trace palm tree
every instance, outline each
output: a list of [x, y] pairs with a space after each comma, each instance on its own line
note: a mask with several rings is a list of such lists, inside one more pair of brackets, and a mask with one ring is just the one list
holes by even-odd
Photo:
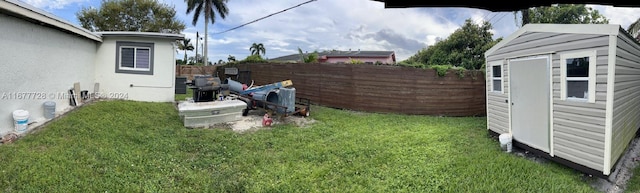
[[180, 50], [184, 50], [185, 54], [184, 57], [184, 61], [186, 65], [187, 57], [187, 51], [189, 51], [194, 50], [194, 46], [190, 43], [191, 39], [186, 38], [181, 41], [178, 41], [178, 49]]
[[634, 22], [628, 26], [630, 27], [627, 28], [627, 32], [633, 36], [633, 38], [635, 38], [637, 39], [639, 34], [638, 33], [640, 30], [640, 18]]
[[250, 50], [252, 55], [260, 55], [260, 52], [262, 52], [262, 56], [263, 54], [264, 56], [266, 51], [263, 44], [261, 43], [258, 44], [254, 43], [253, 43], [249, 50]]
[[205, 65], [208, 64], [207, 60], [208, 36], [208, 25], [210, 21], [212, 25], [215, 23], [216, 13], [217, 12], [219, 16], [224, 20], [229, 11], [226, 4], [228, 0], [185, 0], [187, 7], [186, 14], [191, 14], [189, 13], [194, 12], [194, 16], [192, 21], [192, 25], [196, 25], [201, 13], [204, 13], [205, 21], [205, 34], [204, 39], [205, 37], [204, 52], [203, 57]]

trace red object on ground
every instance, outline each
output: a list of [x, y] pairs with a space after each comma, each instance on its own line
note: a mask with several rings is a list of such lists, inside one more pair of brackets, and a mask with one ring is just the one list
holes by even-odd
[[267, 113], [263, 116], [262, 125], [265, 126], [271, 126], [271, 125], [273, 121], [271, 117], [270, 117], [268, 113]]

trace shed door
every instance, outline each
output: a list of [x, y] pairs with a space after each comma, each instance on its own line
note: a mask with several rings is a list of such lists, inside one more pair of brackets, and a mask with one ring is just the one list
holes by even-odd
[[511, 128], [513, 139], [534, 148], [547, 152], [549, 152], [549, 134], [550, 130], [549, 123], [549, 103], [550, 93], [549, 62], [548, 57], [534, 57], [536, 58], [519, 59], [509, 60], [509, 74], [511, 105]]

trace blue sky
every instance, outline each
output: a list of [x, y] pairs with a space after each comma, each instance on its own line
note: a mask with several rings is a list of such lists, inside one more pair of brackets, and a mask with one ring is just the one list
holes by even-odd
[[[217, 19], [215, 24], [209, 26], [208, 56], [210, 61], [215, 62], [221, 59], [226, 61], [228, 56], [232, 55], [239, 59], [243, 59], [250, 54], [249, 48], [252, 43], [263, 43], [266, 49], [266, 58], [272, 58], [296, 53], [299, 46], [303, 51], [344, 50], [386, 50], [395, 51], [398, 60], [403, 60], [414, 54], [420, 49], [433, 44], [437, 38], [445, 38], [462, 25], [465, 19], [470, 18], [477, 22], [490, 21], [493, 26], [494, 38], [505, 37], [519, 29], [515, 21], [515, 15], [511, 12], [494, 12], [470, 8], [420, 8], [384, 9], [384, 3], [368, 0], [318, 0], [226, 33], [214, 34], [240, 25], [267, 15], [307, 1], [308, 0], [286, 0], [268, 1], [246, 0], [228, 0], [229, 14], [225, 20]], [[79, 25], [75, 13], [83, 7], [99, 7], [102, 0], [20, 0], [26, 3], [37, 7], [75, 24]], [[640, 8], [625, 8], [595, 5], [589, 5], [609, 19], [611, 24], [618, 24], [625, 28], [640, 17]], [[188, 27], [182, 32], [195, 43], [196, 32], [204, 33], [204, 21], [202, 20], [195, 26], [191, 25], [193, 14], [186, 14], [186, 6], [183, 0], [158, 0], [176, 9], [179, 20], [183, 21]], [[179, 51], [177, 57], [182, 59], [184, 52]], [[193, 56], [196, 52], [190, 51], [186, 55]]]

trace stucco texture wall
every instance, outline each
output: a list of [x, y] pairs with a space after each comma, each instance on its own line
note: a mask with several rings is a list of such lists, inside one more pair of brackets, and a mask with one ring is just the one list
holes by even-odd
[[31, 23], [21, 19], [6, 15], [0, 13], [0, 42], [4, 45], [0, 47], [0, 83], [0, 108], [0, 134], [3, 135], [14, 130], [12, 111], [19, 109], [27, 110], [30, 114], [30, 122], [42, 123], [46, 120], [43, 113], [43, 103], [50, 100], [55, 102], [58, 114], [70, 108], [68, 97], [64, 96], [73, 86], [75, 82], [79, 82], [82, 90], [93, 91], [94, 83], [94, 61], [98, 42], [41, 25]]
[[[147, 38], [109, 37], [103, 37], [103, 43], [98, 47], [96, 61], [95, 76], [95, 80], [99, 85], [99, 90], [101, 97], [141, 101], [156, 102], [170, 102], [174, 101], [175, 75], [175, 49], [173, 46], [173, 41], [168, 39]], [[120, 73], [116, 73], [116, 41], [136, 42], [141, 43], [154, 43], [154, 60], [153, 75]]]

